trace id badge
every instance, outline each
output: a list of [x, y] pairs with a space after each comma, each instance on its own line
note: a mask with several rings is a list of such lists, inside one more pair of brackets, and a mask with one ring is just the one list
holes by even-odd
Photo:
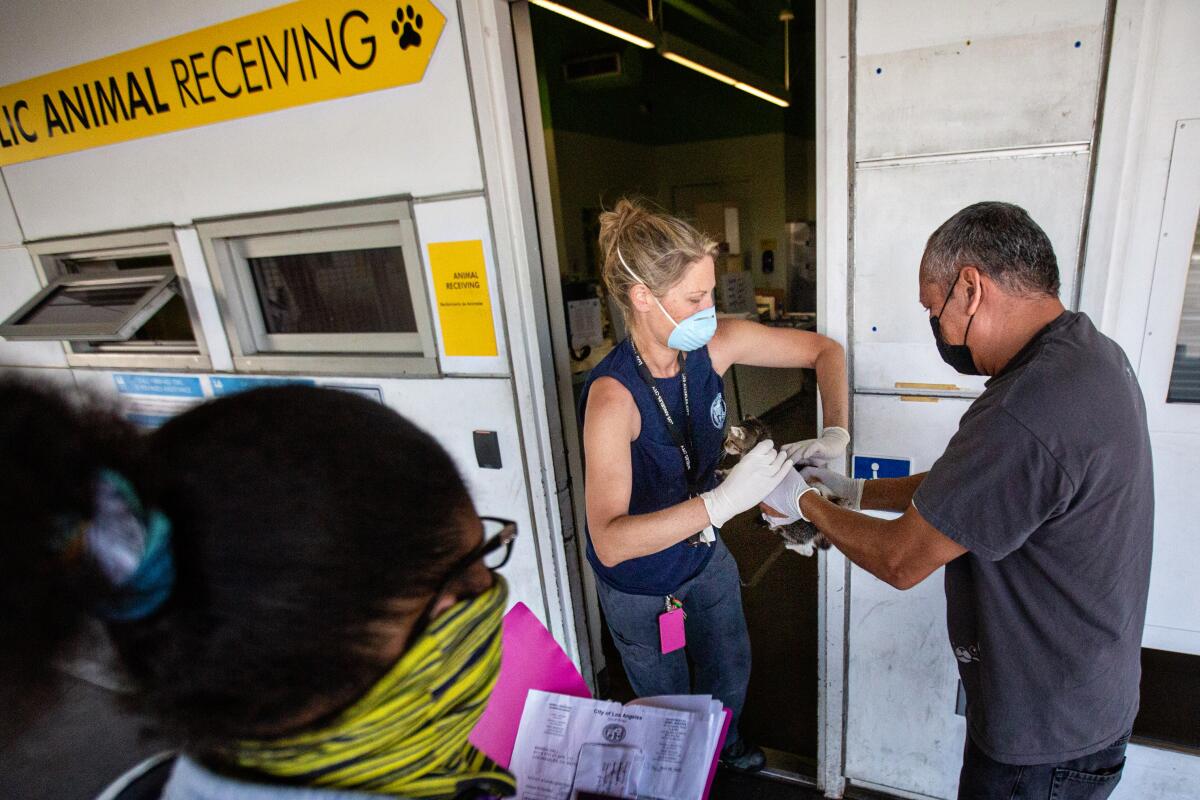
[[661, 614], [658, 618], [660, 633], [661, 652], [665, 654], [682, 648], [686, 646], [685, 625], [685, 614], [682, 608], [674, 608]]

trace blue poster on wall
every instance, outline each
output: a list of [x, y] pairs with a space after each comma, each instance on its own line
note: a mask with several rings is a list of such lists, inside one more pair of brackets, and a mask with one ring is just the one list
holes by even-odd
[[210, 378], [213, 395], [218, 397], [235, 394], [248, 390], [272, 386], [291, 385], [315, 386], [316, 382], [311, 379], [276, 377], [253, 378], [242, 377], [214, 376]]

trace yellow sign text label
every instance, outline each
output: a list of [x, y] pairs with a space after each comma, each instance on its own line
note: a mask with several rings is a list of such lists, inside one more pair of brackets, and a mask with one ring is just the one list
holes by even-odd
[[445, 16], [428, 0], [407, 0], [399, 4], [377, 0], [301, 0], [295, 2], [0, 88], [0, 166], [21, 162], [421, 81], [445, 25]]
[[444, 347], [447, 356], [496, 356], [498, 352], [482, 242], [478, 240], [432, 243], [428, 248]]

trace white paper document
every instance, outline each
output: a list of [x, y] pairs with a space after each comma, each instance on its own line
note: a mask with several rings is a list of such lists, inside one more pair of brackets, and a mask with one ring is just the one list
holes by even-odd
[[589, 743], [582, 746], [577, 763], [571, 792], [575, 797], [588, 792], [607, 798], [619, 798], [623, 800], [636, 800], [640, 775], [645, 756], [640, 749], [623, 745]]
[[604, 341], [602, 325], [600, 301], [597, 297], [588, 299], [568, 301], [568, 325], [571, 335], [571, 346], [576, 349], [580, 349], [586, 345], [599, 345]]
[[579, 797], [599, 796], [648, 800], [699, 800], [703, 795], [716, 745], [724, 720], [722, 705], [708, 696], [645, 698], [625, 706], [615, 702], [594, 700], [531, 690], [526, 701], [510, 767], [516, 778], [519, 800], [572, 800]]
[[709, 754], [706, 766], [710, 764], [724, 726], [724, 708], [722, 703], [708, 695], [671, 695], [634, 699], [627, 706], [649, 706], [690, 712], [705, 720], [708, 736], [704, 751]]

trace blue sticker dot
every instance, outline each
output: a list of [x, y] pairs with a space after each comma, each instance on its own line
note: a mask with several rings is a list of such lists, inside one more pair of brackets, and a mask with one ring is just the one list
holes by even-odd
[[877, 330], [878, 330], [876, 326], [872, 326], [871, 330], [873, 331], [871, 332], [877, 332]]
[[882, 74], [882, 68], [877, 67], [875, 71], [876, 74]]
[[1073, 44], [1075, 48], [1081, 48], [1082, 43], [1080, 42], [1082, 41], [1077, 41]]

